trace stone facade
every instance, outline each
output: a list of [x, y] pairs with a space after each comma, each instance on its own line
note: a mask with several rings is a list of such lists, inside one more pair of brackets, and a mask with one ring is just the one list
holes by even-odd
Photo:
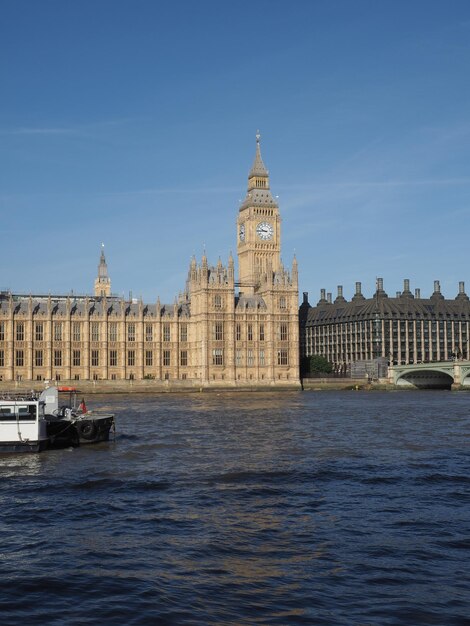
[[122, 299], [111, 295], [111, 284], [103, 248], [92, 296], [27, 296], [8, 293], [0, 294], [0, 379], [6, 381], [140, 380], [145, 379], [184, 381], [199, 386], [286, 386], [296, 388], [299, 384], [298, 268], [295, 258], [290, 272], [281, 264], [281, 220], [278, 206], [271, 194], [268, 173], [262, 161], [258, 134], [255, 160], [249, 175], [247, 195], [239, 210], [237, 222], [237, 243], [239, 279], [236, 283], [234, 261], [231, 254], [225, 267], [220, 260], [215, 266], [210, 265], [204, 253], [200, 263], [192, 259], [184, 292], [170, 305]]

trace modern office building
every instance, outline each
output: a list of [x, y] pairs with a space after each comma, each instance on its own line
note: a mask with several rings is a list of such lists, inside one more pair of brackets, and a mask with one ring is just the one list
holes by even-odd
[[247, 194], [238, 211], [236, 232], [239, 276], [236, 280], [234, 260], [230, 254], [226, 267], [220, 262], [211, 266], [204, 253], [200, 263], [191, 260], [185, 290], [172, 304], [146, 303], [112, 296], [105, 254], [102, 248], [93, 295], [28, 296], [9, 293], [0, 293], [0, 380], [58, 380], [62, 381], [144, 379], [187, 381], [198, 386], [299, 386], [298, 268], [295, 258], [290, 271], [281, 264], [281, 219], [278, 205], [271, 193], [269, 177], [261, 156], [259, 138], [257, 134], [255, 159], [248, 177]]
[[321, 355], [334, 365], [335, 371], [347, 371], [352, 363], [376, 359], [385, 359], [390, 363], [405, 364], [470, 358], [470, 303], [463, 282], [459, 282], [459, 291], [454, 299], [445, 299], [441, 293], [439, 281], [434, 281], [434, 290], [430, 298], [421, 298], [420, 288], [411, 293], [409, 280], [405, 279], [403, 291], [396, 293], [395, 297], [389, 297], [384, 291], [383, 280], [379, 277], [375, 294], [370, 298], [365, 298], [361, 291], [361, 283], [357, 282], [354, 296], [349, 302], [344, 298], [342, 286], [338, 287], [337, 295], [333, 302], [331, 294], [322, 289], [317, 306], [310, 306], [306, 292], [300, 310], [300, 346], [301, 356]]

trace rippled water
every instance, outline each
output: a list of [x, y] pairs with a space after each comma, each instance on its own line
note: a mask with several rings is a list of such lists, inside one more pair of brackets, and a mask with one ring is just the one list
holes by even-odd
[[0, 560], [0, 621], [2, 625], [171, 624], [304, 624], [344, 626], [417, 625], [470, 625], [469, 394], [444, 392], [350, 392], [219, 394], [89, 397], [88, 404], [117, 412], [117, 434], [115, 442], [33, 455], [5, 455], [0, 458], [1, 537]]

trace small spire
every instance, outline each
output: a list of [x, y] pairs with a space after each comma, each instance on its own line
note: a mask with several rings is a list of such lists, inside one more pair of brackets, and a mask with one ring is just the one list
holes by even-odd
[[256, 136], [256, 150], [255, 159], [253, 165], [249, 174], [249, 178], [256, 176], [268, 177], [268, 172], [263, 162], [261, 155], [260, 144], [260, 140], [261, 136], [258, 129]]
[[104, 243], [101, 243], [101, 248], [100, 259], [98, 267], [98, 275], [95, 281], [94, 290], [94, 295], [97, 297], [102, 297], [105, 295], [110, 295], [111, 291], [111, 281], [109, 277], [108, 272], [106, 260], [104, 252]]

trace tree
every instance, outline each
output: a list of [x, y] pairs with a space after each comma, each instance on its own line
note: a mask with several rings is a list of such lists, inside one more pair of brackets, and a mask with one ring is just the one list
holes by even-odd
[[318, 373], [324, 373], [326, 374], [331, 373], [333, 368], [331, 363], [324, 357], [320, 355], [313, 355], [309, 357], [303, 357], [301, 365], [301, 369], [304, 374], [307, 373], [317, 374]]

